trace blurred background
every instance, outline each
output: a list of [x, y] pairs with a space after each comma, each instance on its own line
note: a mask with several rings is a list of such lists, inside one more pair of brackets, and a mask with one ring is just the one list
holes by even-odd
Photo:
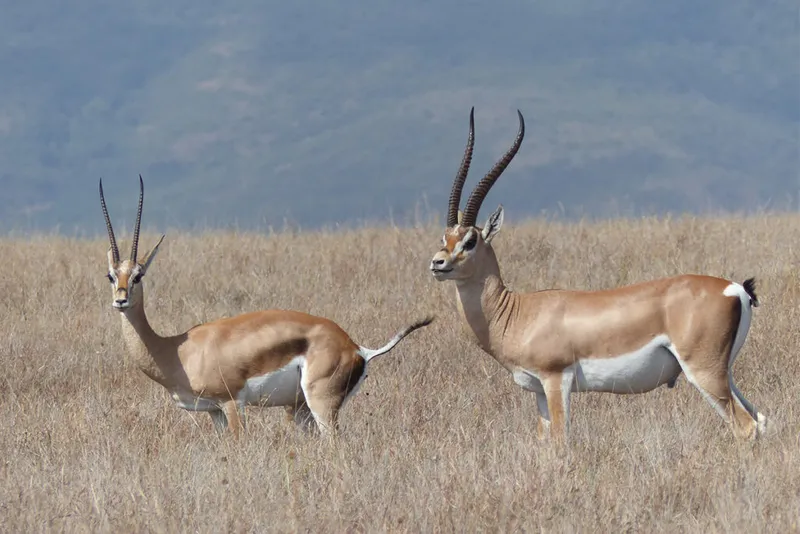
[[102, 176], [112, 217], [118, 226], [132, 224], [140, 172], [146, 181], [144, 228], [179, 229], [347, 226], [388, 222], [403, 225], [443, 217], [450, 186], [465, 144], [470, 106], [476, 106], [476, 150], [465, 194], [514, 141], [518, 107], [526, 117], [527, 135], [519, 154], [487, 199], [480, 221], [501, 201], [511, 221], [544, 214], [563, 218], [633, 216], [650, 213], [797, 210], [800, 181], [800, 15], [796, 1], [635, 2], [622, 0], [495, 1], [309, 2], [176, 0], [111, 3], [89, 0], [2, 2], [0, 36], [0, 230], [98, 234], [105, 232], [96, 188]]

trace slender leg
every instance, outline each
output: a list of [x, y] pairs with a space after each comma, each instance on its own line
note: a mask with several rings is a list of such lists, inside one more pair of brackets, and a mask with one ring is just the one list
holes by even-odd
[[550, 417], [550, 437], [556, 442], [561, 443], [564, 441], [566, 433], [566, 422], [565, 418], [567, 414], [565, 408], [564, 403], [565, 397], [562, 393], [562, 378], [561, 373], [555, 373], [542, 381], [544, 387], [548, 410]]
[[313, 415], [307, 404], [303, 400], [296, 405], [285, 407], [290, 420], [292, 420], [299, 429], [308, 434], [316, 432], [318, 428]]
[[331, 391], [331, 385], [328, 378], [315, 380], [312, 384], [304, 381], [300, 384], [303, 390], [306, 403], [314, 419], [321, 434], [324, 436], [330, 437], [336, 434], [338, 430], [338, 413], [343, 403], [344, 399], [342, 395], [337, 395]]
[[223, 404], [223, 410], [228, 422], [228, 426], [233, 434], [234, 438], [238, 439], [241, 432], [244, 428], [244, 423], [242, 414], [240, 412], [240, 408], [238, 402], [234, 399], [227, 401]]
[[226, 417], [224, 412], [220, 410], [209, 412], [215, 430], [218, 435], [223, 434], [228, 425], [227, 417]]
[[319, 430], [322, 435], [328, 437], [332, 437], [339, 431], [338, 422], [338, 412], [343, 400], [332, 397], [313, 396], [307, 399], [308, 405]]
[[547, 396], [542, 392], [536, 392], [536, 397], [539, 416], [538, 418], [537, 431], [537, 436], [540, 441], [545, 440], [550, 427], [550, 414], [548, 409]]
[[732, 425], [734, 434], [737, 438], [752, 439], [758, 436], [759, 426], [759, 420], [753, 417], [739, 397], [733, 394], [727, 368], [719, 369], [692, 369], [690, 365], [683, 361], [679, 360], [687, 379], [717, 411], [724, 420]]
[[753, 405], [746, 399], [736, 386], [733, 380], [731, 373], [729, 372], [728, 377], [729, 385], [735, 401], [756, 421], [757, 427], [757, 434], [761, 436], [767, 433], [768, 422], [767, 418], [762, 413], [757, 411]]

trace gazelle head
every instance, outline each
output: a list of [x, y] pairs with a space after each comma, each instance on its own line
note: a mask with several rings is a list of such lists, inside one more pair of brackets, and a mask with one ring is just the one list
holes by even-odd
[[517, 136], [511, 148], [480, 181], [469, 196], [463, 214], [459, 210], [460, 199], [471, 161], [474, 143], [474, 106], [470, 114], [470, 123], [468, 139], [463, 158], [452, 187], [448, 208], [447, 227], [442, 239], [442, 247], [434, 256], [429, 267], [436, 280], [465, 280], [473, 277], [481, 266], [487, 264], [485, 260], [495, 256], [490, 243], [502, 226], [504, 214], [502, 204], [491, 214], [483, 228], [476, 226], [476, 219], [483, 200], [492, 186], [509, 164], [519, 149], [524, 136], [525, 127], [523, 116], [518, 109], [519, 127]]
[[142, 293], [141, 282], [157, 253], [164, 236], [163, 234], [156, 245], [139, 260], [137, 253], [142, 210], [143, 206], [143, 183], [141, 175], [139, 175], [140, 191], [137, 215], [133, 236], [130, 258], [125, 260], [121, 260], [117, 244], [105, 201], [103, 192], [102, 179], [99, 186], [101, 205], [107, 228], [110, 244], [108, 252], [108, 271], [107, 276], [111, 284], [113, 296], [112, 306], [123, 312], [141, 302]]

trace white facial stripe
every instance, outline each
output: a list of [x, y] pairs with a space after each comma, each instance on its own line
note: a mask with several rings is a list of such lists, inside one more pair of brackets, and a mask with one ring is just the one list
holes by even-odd
[[474, 234], [474, 230], [470, 229], [462, 240], [458, 242], [455, 246], [453, 251], [453, 255], [456, 256], [462, 252], [464, 248], [464, 244], [470, 240]]

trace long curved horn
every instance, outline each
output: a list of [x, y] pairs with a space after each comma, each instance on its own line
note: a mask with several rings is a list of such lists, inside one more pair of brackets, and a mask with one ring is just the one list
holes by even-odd
[[474, 105], [470, 113], [470, 120], [469, 133], [467, 143], [460, 167], [454, 180], [449, 201], [447, 224], [448, 228], [458, 225], [458, 211], [462, 193], [463, 186], [467, 176], [471, 162], [473, 152], [474, 140]]
[[113, 259], [115, 263], [119, 263], [120, 259], [119, 251], [112, 226], [104, 197], [102, 182], [100, 178], [99, 187], [101, 206], [106, 224], [112, 252]]
[[140, 187], [140, 191], [137, 214], [137, 217], [134, 229], [131, 253], [131, 261], [135, 263], [137, 259], [138, 246], [140, 229], [141, 219], [143, 204], [143, 197], [144, 193], [143, 188], [143, 182], [141, 174], [139, 174]]
[[519, 110], [517, 110], [519, 121], [519, 128], [517, 136], [512, 146], [479, 183], [475, 187], [470, 196], [465, 207], [461, 225], [467, 227], [475, 225], [476, 219], [482, 203], [485, 197], [493, 185], [509, 164], [516, 154], [519, 149], [524, 136], [525, 130], [524, 118]]

